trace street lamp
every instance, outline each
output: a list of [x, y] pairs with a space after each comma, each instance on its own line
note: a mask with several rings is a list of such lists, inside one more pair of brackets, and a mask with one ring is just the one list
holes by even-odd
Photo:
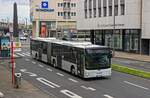
[[114, 11], [113, 18], [113, 28], [112, 41], [113, 54], [114, 57], [115, 54], [115, 47], [114, 40], [115, 28], [115, 19], [116, 21], [115, 16], [115, 0], [114, 1], [114, 6], [113, 13]]

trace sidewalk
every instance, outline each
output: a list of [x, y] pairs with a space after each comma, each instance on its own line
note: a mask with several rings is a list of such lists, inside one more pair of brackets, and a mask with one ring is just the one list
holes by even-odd
[[55, 98], [48, 95], [32, 85], [28, 82], [22, 79], [21, 86], [22, 87], [18, 89], [14, 89], [12, 86], [11, 81], [11, 73], [7, 70], [8, 68], [8, 66], [6, 66], [6, 63], [3, 63], [3, 65], [1, 60], [0, 65], [0, 93], [1, 91], [4, 95], [4, 98]]
[[150, 56], [143, 55], [131, 53], [119, 52], [115, 52], [115, 58], [120, 58], [134, 60], [147, 62], [150, 62]]

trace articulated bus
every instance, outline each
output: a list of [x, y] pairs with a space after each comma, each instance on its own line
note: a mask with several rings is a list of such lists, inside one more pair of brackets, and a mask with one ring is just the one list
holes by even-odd
[[31, 53], [32, 57], [36, 59], [47, 63], [51, 65], [53, 65], [53, 67], [56, 67], [62, 69], [71, 73], [74, 75], [81, 76], [79, 77], [86, 78], [105, 77], [110, 77], [111, 75], [111, 50], [109, 47], [96, 45], [92, 44], [89, 42], [77, 42], [69, 41], [59, 40], [55, 38], [35, 38], [31, 39]]

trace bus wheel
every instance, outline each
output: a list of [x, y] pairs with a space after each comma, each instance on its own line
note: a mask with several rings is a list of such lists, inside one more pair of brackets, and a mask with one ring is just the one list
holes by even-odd
[[56, 62], [57, 61], [53, 60], [53, 67], [56, 67]]
[[37, 59], [37, 52], [35, 55], [35, 59]]
[[71, 66], [71, 74], [75, 75], [75, 70], [74, 66]]

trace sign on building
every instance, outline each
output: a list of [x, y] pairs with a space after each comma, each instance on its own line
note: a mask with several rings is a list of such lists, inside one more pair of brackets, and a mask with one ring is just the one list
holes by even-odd
[[41, 3], [41, 8], [48, 8], [48, 1], [44, 1], [42, 2]]

